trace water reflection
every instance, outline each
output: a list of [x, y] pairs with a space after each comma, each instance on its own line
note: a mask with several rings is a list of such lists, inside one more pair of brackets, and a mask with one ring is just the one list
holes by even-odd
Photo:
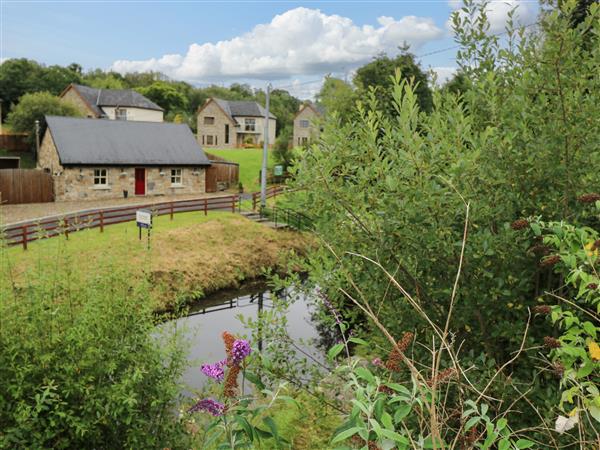
[[[317, 347], [319, 336], [314, 318], [316, 308], [313, 302], [302, 293], [291, 290], [272, 292], [263, 284], [253, 284], [234, 291], [224, 291], [200, 301], [191, 307], [187, 316], [176, 320], [176, 327], [183, 329], [192, 344], [189, 355], [191, 365], [184, 375], [184, 381], [192, 391], [201, 390], [207, 379], [198, 369], [203, 362], [213, 362], [226, 358], [220, 333], [227, 331], [239, 336], [243, 336], [249, 333], [239, 320], [238, 316], [257, 318], [260, 311], [273, 308], [275, 302], [290, 300], [292, 296], [294, 301], [290, 301], [285, 315], [287, 320], [286, 326], [289, 337], [294, 340], [299, 348], [296, 354], [296, 358], [307, 358], [306, 354], [322, 361], [322, 354]], [[260, 350], [269, 343], [269, 335], [258, 340], [257, 346]]]

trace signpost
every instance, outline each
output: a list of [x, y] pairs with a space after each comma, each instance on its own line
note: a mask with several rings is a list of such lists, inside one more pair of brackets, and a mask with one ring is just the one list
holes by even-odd
[[142, 238], [142, 228], [147, 229], [147, 248], [150, 249], [150, 234], [152, 226], [152, 212], [146, 209], [136, 210], [136, 221], [139, 231], [139, 240], [143, 239]]

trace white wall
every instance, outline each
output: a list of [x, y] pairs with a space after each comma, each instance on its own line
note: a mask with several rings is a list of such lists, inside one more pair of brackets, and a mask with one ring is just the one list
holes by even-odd
[[[264, 117], [247, 117], [255, 120], [255, 129], [258, 133], [257, 138], [258, 142], [264, 141], [264, 124], [265, 122]], [[276, 129], [276, 119], [269, 119], [269, 145], [273, 145], [275, 141]], [[236, 116], [235, 119], [240, 125], [239, 131], [244, 131], [245, 117], [240, 116]]]
[[[120, 109], [127, 109], [127, 121], [138, 121], [159, 122], [163, 122], [163, 112], [161, 111], [138, 108], [130, 107], [121, 107]], [[109, 119], [114, 120], [115, 118], [115, 107], [105, 106], [107, 107], [102, 107], [102, 109]]]

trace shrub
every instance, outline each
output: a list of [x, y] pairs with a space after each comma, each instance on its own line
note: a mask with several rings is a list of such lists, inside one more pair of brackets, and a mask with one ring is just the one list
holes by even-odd
[[35, 122], [37, 119], [40, 123], [40, 141], [42, 138], [46, 128], [45, 115], [68, 116], [72, 116], [77, 117], [82, 115], [73, 104], [61, 100], [57, 97], [47, 92], [39, 92], [23, 95], [20, 99], [19, 104], [14, 107], [7, 117], [7, 122], [15, 132], [25, 132], [30, 134], [28, 140], [32, 149], [35, 144]]
[[68, 266], [57, 262], [58, 271], [48, 268], [28, 276], [31, 281], [27, 287], [11, 289], [10, 277], [4, 271], [0, 280], [0, 448], [159, 448], [185, 446], [185, 432], [175, 416], [180, 389], [179, 382], [185, 363], [185, 356], [178, 335], [169, 336], [158, 331], [147, 298], [146, 285], [133, 286], [126, 273], [113, 272], [110, 276], [100, 276], [87, 284], [81, 284], [69, 274]]

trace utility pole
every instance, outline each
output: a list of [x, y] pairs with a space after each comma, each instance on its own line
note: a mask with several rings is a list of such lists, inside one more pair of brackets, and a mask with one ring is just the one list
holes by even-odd
[[40, 144], [40, 124], [39, 120], [35, 120], [35, 124], [36, 144], [36, 152], [35, 157], [36, 165], [38, 159]]
[[271, 85], [268, 83], [266, 91], [266, 106], [265, 117], [263, 145], [263, 157], [261, 173], [261, 210], [266, 207], [266, 196], [267, 174], [268, 149], [269, 141], [269, 123], [270, 115], [269, 111], [270, 103], [270, 93]]

